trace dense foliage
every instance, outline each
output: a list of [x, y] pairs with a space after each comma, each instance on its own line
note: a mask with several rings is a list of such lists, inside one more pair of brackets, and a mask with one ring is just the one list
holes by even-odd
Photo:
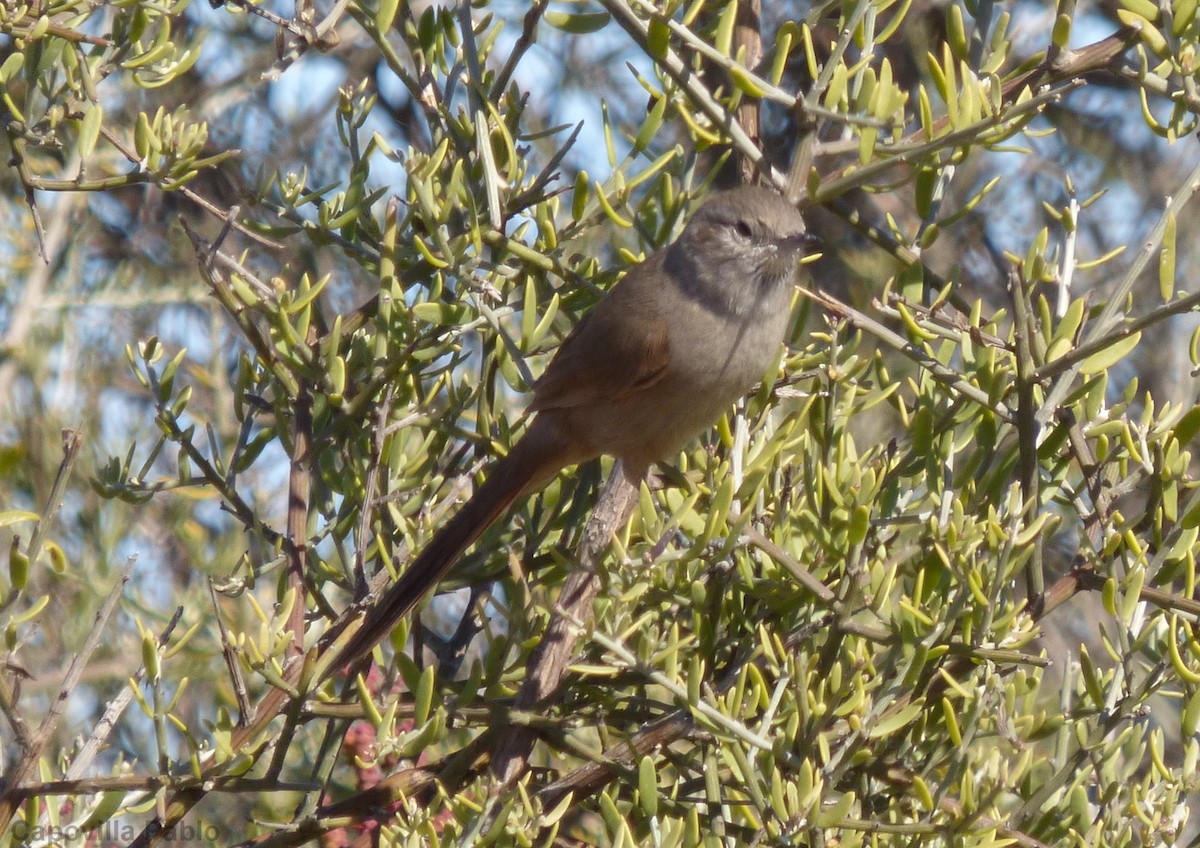
[[[1194, 196], [1200, 184], [1197, 2], [948, 3], [566, 2], [438, 4], [389, 0], [280, 4], [59, 0], [0, 8], [0, 77], [7, 158], [0, 306], [0, 516], [9, 566], [0, 580], [1, 843], [14, 845], [80, 841], [443, 844], [1153, 845], [1187, 843], [1200, 754], [1200, 603], [1195, 598], [1200, 502], [1191, 447], [1200, 429]], [[597, 551], [585, 528], [607, 466], [566, 472], [490, 530], [448, 583], [463, 590], [398, 629], [371, 669], [329, 670], [328, 635], [353, 624], [354, 602], [403, 566], [526, 426], [521, 397], [567, 332], [628, 266], [674, 237], [710, 189], [746, 179], [772, 183], [800, 202], [828, 249], [800, 275], [788, 348], [757, 390], [642, 489], [633, 515], [600, 556], [596, 602], [564, 610], [559, 591]], [[534, 703], [520, 691], [546, 661], [539, 642], [555, 626], [576, 638], [559, 686]]]

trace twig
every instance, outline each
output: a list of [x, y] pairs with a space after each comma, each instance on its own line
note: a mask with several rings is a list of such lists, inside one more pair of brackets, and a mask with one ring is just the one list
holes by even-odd
[[[0, 342], [0, 397], [13, 398], [10, 386], [18, 361], [9, 357], [9, 353], [22, 349], [37, 316], [41, 315], [45, 307], [45, 294], [51, 276], [58, 267], [60, 258], [70, 241], [72, 230], [72, 218], [79, 202], [79, 195], [69, 195], [58, 200], [52, 207], [53, 211], [42, 247], [45, 261], [31, 268], [16, 304], [12, 306], [7, 327]], [[73, 157], [64, 168], [77, 167], [77, 160]]]
[[361, 597], [367, 593], [367, 580], [365, 568], [365, 558], [368, 542], [372, 537], [372, 527], [381, 473], [381, 459], [388, 430], [388, 420], [391, 415], [395, 390], [394, 385], [389, 385], [377, 411], [375, 430], [373, 434], [373, 449], [368, 464], [365, 489], [360, 511], [356, 540], [352, 579], [356, 596]]
[[812, 593], [820, 604], [839, 612], [841, 606], [836, 594], [805, 568], [789, 553], [752, 526], [748, 526], [742, 531], [745, 538], [756, 547], [788, 570], [798, 582]]
[[496, 78], [488, 97], [488, 103], [499, 103], [508, 86], [517, 65], [526, 52], [534, 43], [538, 24], [548, 5], [548, 0], [536, 0], [524, 16], [522, 31], [511, 51], [505, 64]]
[[[62, 779], [69, 781], [81, 780], [96, 756], [103, 748], [118, 719], [133, 698], [133, 687], [126, 686], [106, 707], [104, 712], [87, 741], [81, 748]], [[179, 615], [175, 614], [164, 629], [158, 640], [160, 647], [166, 646], [179, 621]], [[146, 670], [142, 665], [134, 676], [134, 681], [139, 683], [145, 678]], [[129, 567], [136, 561], [136, 554], [129, 557]]]
[[[527, 676], [514, 704], [515, 711], [531, 711], [556, 691], [564, 675], [580, 633], [582, 622], [591, 622], [593, 603], [600, 587], [597, 565], [614, 534], [625, 524], [636, 505], [642, 474], [629, 471], [618, 465], [613, 470], [584, 531], [579, 551], [578, 570], [572, 573], [565, 583], [550, 624], [527, 664]], [[503, 737], [493, 755], [492, 769], [502, 787], [511, 785], [525, 772], [537, 733], [529, 727], [519, 727]]]
[[312, 440], [312, 401], [306, 387], [295, 400], [293, 427], [293, 454], [290, 461], [287, 522], [284, 550], [288, 562], [289, 584], [294, 593], [289, 624], [292, 634], [292, 641], [288, 651], [288, 657], [297, 657], [303, 652], [305, 600], [305, 563], [308, 547], [307, 543], [309, 512], [309, 500], [312, 457], [310, 447]]
[[[777, 187], [783, 185], [785, 177], [774, 169], [766, 160], [764, 154], [728, 112], [721, 105], [692, 70], [669, 45], [664, 56], [658, 62], [659, 67], [680, 87], [712, 123], [726, 133], [735, 151], [761, 171]], [[642, 19], [622, 0], [602, 0], [602, 4], [618, 23], [643, 50], [649, 50], [648, 23]]]
[[223, 656], [230, 675], [230, 679], [239, 711], [239, 724], [243, 725], [253, 720], [255, 707], [249, 698], [245, 681], [237, 656], [237, 651], [233, 644], [220, 609], [216, 592], [211, 578], [208, 585], [214, 618], [217, 624]]
[[1032, 376], [1038, 382], [1063, 375], [1048, 395], [1042, 409], [1042, 420], [1047, 420], [1056, 408], [1061, 395], [1065, 395], [1073, 386], [1073, 381], [1081, 362], [1093, 354], [1161, 319], [1182, 310], [1180, 304], [1186, 304], [1188, 308], [1195, 302], [1196, 295], [1192, 295], [1174, 304], [1169, 304], [1135, 322], [1130, 322], [1113, 329], [1121, 319], [1126, 298], [1161, 242], [1171, 215], [1178, 216], [1200, 187], [1200, 163], [1188, 175], [1176, 196], [1170, 199], [1161, 217], [1146, 238], [1136, 257], [1118, 283], [1100, 314], [1090, 325], [1087, 340], [1063, 356], [1041, 366]]
[[[30, 798], [84, 794], [89, 795], [112, 792], [153, 792], [164, 787], [163, 777], [153, 774], [120, 774], [56, 780], [27, 784], [17, 788], [12, 794], [22, 802]], [[270, 780], [225, 774], [212, 777], [210, 791], [215, 792], [244, 794], [250, 791], [268, 793], [289, 793], [314, 790], [314, 784], [303, 782]], [[195, 781], [191, 776], [180, 777], [177, 785], [194, 785]]]
[[824, 203], [853, 189], [862, 187], [898, 165], [923, 158], [936, 152], [979, 141], [990, 129], [1006, 132], [1009, 126], [1021, 121], [1027, 122], [1037, 116], [1045, 106], [1058, 102], [1068, 93], [1084, 85], [1083, 79], [1066, 80], [1057, 88], [1048, 87], [1024, 101], [1012, 104], [1006, 109], [984, 117], [971, 125], [925, 140], [924, 133], [911, 135], [893, 145], [879, 147], [880, 157], [862, 166], [849, 166], [827, 178], [823, 178], [815, 201]]
[[964, 396], [989, 409], [1007, 423], [1014, 423], [1013, 413], [1003, 402], [990, 400], [986, 392], [964, 380], [958, 373], [944, 365], [934, 357], [875, 320], [826, 293], [802, 288], [802, 293], [835, 315], [847, 321], [852, 325], [866, 331], [888, 346], [908, 356], [928, 370], [933, 378], [955, 390]]
[[96, 648], [101, 644], [106, 626], [117, 606], [125, 586], [131, 577], [134, 561], [132, 556], [127, 562], [100, 609], [96, 614], [93, 626], [84, 644], [73, 659], [56, 696], [51, 702], [45, 717], [15, 766], [5, 774], [4, 790], [0, 792], [0, 834], [6, 831], [20, 802], [13, 793], [32, 773], [54, 733], [75, 687]]
[[[1018, 435], [1017, 466], [1023, 504], [1024, 522], [1031, 524], [1036, 518], [1040, 503], [1037, 449], [1039, 430], [1036, 415], [1035, 386], [1031, 379], [1035, 366], [1032, 340], [1036, 332], [1031, 312], [1031, 306], [1022, 276], [1014, 269], [1008, 274], [1008, 286], [1014, 308], [1014, 333], [1016, 353], [1016, 427]], [[1032, 553], [1025, 566], [1026, 587], [1033, 615], [1038, 615], [1044, 602], [1042, 533], [1037, 535]]]
[[696, 725], [690, 711], [680, 708], [649, 724], [630, 738], [605, 751], [602, 759], [580, 766], [542, 789], [537, 794], [544, 810], [554, 809], [569, 793], [575, 802], [594, 794], [608, 784], [620, 767], [630, 767], [646, 754], [663, 748], [695, 731]]
[[[732, 46], [733, 54], [748, 68], [755, 68], [761, 60], [763, 51], [760, 28], [762, 0], [746, 0], [738, 3]], [[735, 120], [758, 150], [762, 148], [760, 121], [760, 105], [758, 99], [743, 96], [736, 109]], [[737, 155], [739, 181], [743, 184], [753, 183], [757, 170], [756, 165], [743, 155]]]
[[[177, 186], [177, 191], [215, 218], [223, 222], [228, 221], [229, 216], [214, 204], [185, 185]], [[115, 147], [126, 159], [139, 168], [143, 165], [135, 150], [127, 145], [118, 135], [102, 125], [100, 131], [107, 141]], [[257, 243], [270, 249], [278, 251], [283, 249], [282, 243], [262, 235], [235, 221], [232, 225], [238, 232]]]
[[30, 539], [26, 554], [31, 562], [35, 562], [40, 554], [44, 538], [48, 529], [53, 525], [61, 505], [61, 499], [71, 470], [82, 446], [82, 435], [77, 431], [63, 429], [62, 434], [63, 450], [64, 454], [42, 513], [42, 517], [37, 523]]

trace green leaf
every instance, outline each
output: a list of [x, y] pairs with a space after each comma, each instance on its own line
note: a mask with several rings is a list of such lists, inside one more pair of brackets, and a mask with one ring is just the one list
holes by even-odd
[[128, 794], [124, 791], [102, 792], [99, 801], [88, 813], [84, 820], [78, 824], [79, 831], [86, 832], [93, 830], [110, 821], [121, 806]]
[[421, 321], [440, 326], [453, 326], [464, 322], [468, 313], [467, 309], [461, 304], [450, 304], [439, 302], [425, 302], [414, 305], [411, 311], [414, 317]]
[[640, 804], [644, 813], [649, 817], [657, 816], [658, 809], [658, 798], [657, 775], [654, 762], [650, 756], [644, 756], [639, 763], [638, 772], [638, 790]]
[[1181, 721], [1181, 727], [1182, 733], [1185, 739], [1195, 735], [1200, 724], [1200, 689], [1188, 699]]
[[730, 68], [731, 77], [735, 86], [744, 93], [755, 98], [761, 98], [766, 92], [751, 75], [751, 74], [739, 66], [735, 65]]
[[422, 670], [414, 695], [413, 720], [415, 726], [422, 726], [428, 719], [432, 702], [435, 681], [434, 666], [430, 665]]
[[1158, 267], [1160, 295], [1164, 303], [1168, 302], [1174, 297], [1175, 283], [1176, 255], [1176, 218], [1174, 213], [1168, 213], [1159, 258], [1159, 269]]
[[889, 715], [885, 716], [869, 730], [868, 737], [872, 739], [877, 739], [892, 735], [912, 722], [924, 709], [924, 698], [919, 698], [913, 702]]
[[24, 54], [18, 51], [10, 54], [0, 66], [0, 84], [7, 83], [20, 69], [24, 63]]
[[558, 311], [560, 300], [558, 293], [555, 293], [551, 298], [550, 302], [546, 308], [544, 313], [530, 334], [528, 342], [531, 347], [536, 347], [540, 345], [552, 325]]
[[928, 219], [932, 213], [933, 207], [933, 194], [939, 171], [932, 168], [921, 168], [916, 172], [915, 187], [915, 205], [917, 213], [922, 219]]
[[41, 516], [33, 512], [22, 510], [7, 510], [0, 513], [0, 527], [5, 527], [24, 522], [35, 522], [40, 520]]
[[385, 35], [390, 31], [396, 15], [399, 3], [399, 0], [379, 0], [379, 5], [375, 15], [375, 23], [378, 31], [381, 35]]
[[571, 34], [580, 35], [595, 32], [601, 29], [609, 23], [611, 17], [608, 12], [582, 13], [568, 13], [551, 11], [544, 14], [544, 20], [552, 27]]
[[1191, 409], [1181, 417], [1173, 429], [1173, 434], [1181, 445], [1188, 445], [1200, 431], [1200, 405]]
[[1120, 5], [1132, 12], [1150, 21], [1157, 21], [1160, 13], [1158, 5], [1150, 0], [1121, 0]]
[[713, 41], [713, 45], [722, 55], [729, 56], [732, 46], [732, 40], [736, 22], [739, 2], [727, 2], [718, 21]]
[[1129, 354], [1139, 343], [1141, 334], [1138, 332], [1124, 338], [1116, 340], [1110, 345], [1085, 359], [1079, 364], [1079, 369], [1082, 374], [1086, 375], [1106, 370]]
[[659, 18], [655, 17], [649, 21], [647, 33], [647, 51], [650, 57], [656, 60], [661, 60], [666, 56], [669, 46], [670, 31], [667, 23]]
[[1182, 35], [1195, 19], [1198, 5], [1197, 0], [1173, 0], [1173, 34], [1178, 37]]
[[1072, 22], [1071, 16], [1066, 14], [1059, 14], [1056, 19], [1052, 33], [1052, 43], [1057, 47], [1061, 49], [1067, 47], [1069, 39]]
[[28, 556], [20, 550], [20, 540], [19, 536], [14, 535], [10, 547], [9, 570], [10, 583], [13, 589], [19, 593], [27, 586], [30, 564]]
[[100, 132], [103, 115], [103, 109], [98, 103], [90, 105], [80, 123], [80, 128], [78, 138], [78, 154], [81, 159], [85, 160], [93, 153]]
[[667, 104], [667, 97], [661, 96], [656, 99], [634, 140], [631, 154], [637, 154], [644, 150], [658, 133], [661, 128]]
[[864, 541], [870, 526], [870, 510], [865, 504], [861, 504], [856, 507], [852, 513], [848, 533], [848, 540], [851, 545], [858, 545]]
[[969, 54], [969, 50], [961, 6], [955, 3], [948, 5], [947, 16], [947, 31], [946, 35], [947, 41], [956, 58], [965, 60]]

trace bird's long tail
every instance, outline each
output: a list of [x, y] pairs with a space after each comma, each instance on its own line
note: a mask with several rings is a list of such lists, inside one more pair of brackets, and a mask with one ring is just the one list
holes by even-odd
[[341, 649], [327, 673], [331, 673], [362, 657], [389, 634], [403, 617], [444, 577], [465, 550], [520, 496], [541, 484], [570, 461], [551, 427], [538, 426], [543, 415], [538, 417], [526, 434], [507, 455], [492, 466], [482, 484], [473, 495], [441, 529], [401, 575], [368, 610], [361, 626]]

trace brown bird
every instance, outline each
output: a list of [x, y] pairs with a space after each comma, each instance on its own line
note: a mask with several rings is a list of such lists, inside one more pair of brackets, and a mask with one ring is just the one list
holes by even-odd
[[479, 488], [369, 610], [362, 625], [341, 650], [331, 670], [362, 657], [387, 636], [405, 614], [444, 577], [465, 549], [519, 497], [547, 483], [560, 469], [606, 454], [620, 459], [630, 480], [644, 476], [651, 464], [675, 453], [757, 382], [777, 355], [789, 322], [791, 291], [799, 257], [811, 253], [819, 241], [807, 233], [801, 214], [779, 194], [767, 188], [745, 187], [714, 195], [694, 215], [678, 239], [634, 267], [574, 328], [534, 386], [529, 410], [537, 413], [523, 437], [494, 465]]

